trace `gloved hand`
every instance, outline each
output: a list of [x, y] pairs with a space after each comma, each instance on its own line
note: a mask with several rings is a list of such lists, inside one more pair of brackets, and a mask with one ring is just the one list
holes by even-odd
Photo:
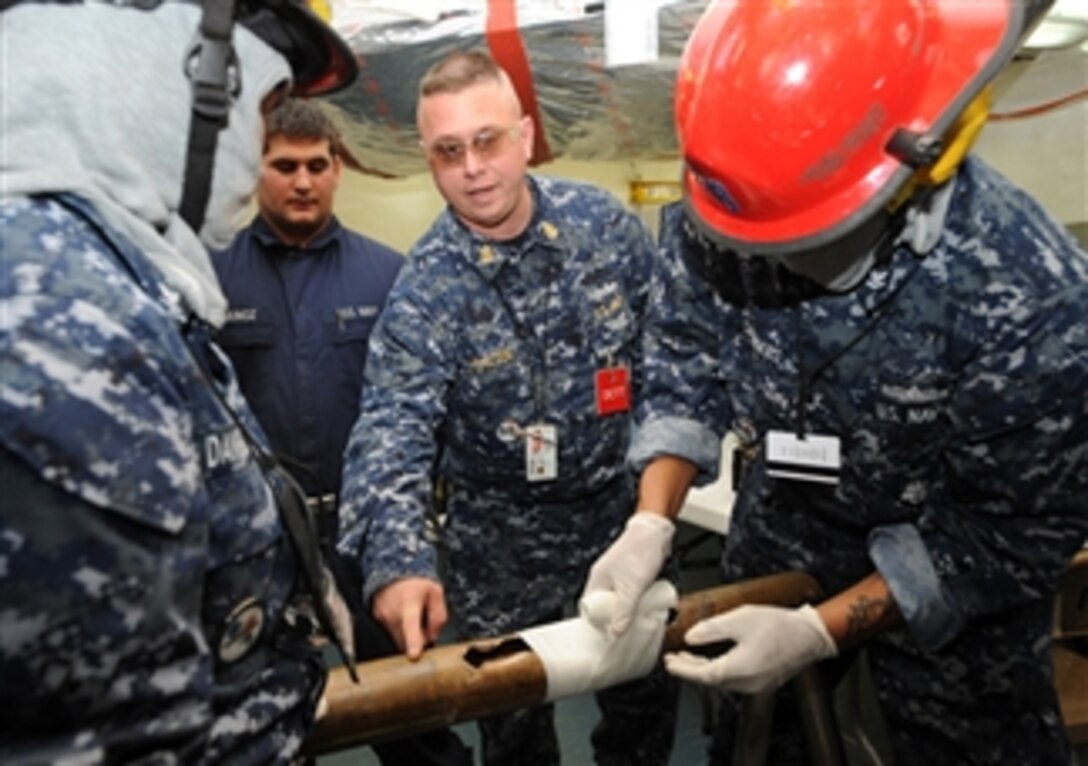
[[547, 674], [547, 701], [603, 689], [645, 676], [658, 662], [670, 612], [677, 604], [677, 594], [674, 586], [666, 580], [659, 580], [649, 587], [638, 603], [628, 630], [620, 638], [607, 633], [608, 617], [615, 603], [614, 593], [599, 591], [579, 603], [579, 617], [524, 630], [519, 635], [536, 653]]
[[838, 649], [816, 610], [808, 604], [796, 609], [757, 605], [745, 605], [724, 614], [701, 621], [687, 631], [684, 641], [691, 647], [727, 640], [735, 641], [735, 647], [712, 659], [685, 652], [667, 654], [664, 659], [666, 668], [671, 674], [690, 681], [746, 694], [756, 694], [781, 686], [808, 664], [838, 655]]
[[591, 567], [581, 599], [589, 599], [595, 591], [614, 592], [615, 599], [608, 628], [613, 636], [621, 636], [627, 629], [641, 596], [657, 577], [670, 552], [675, 528], [672, 522], [663, 516], [647, 511], [639, 511], [628, 520], [622, 533]]

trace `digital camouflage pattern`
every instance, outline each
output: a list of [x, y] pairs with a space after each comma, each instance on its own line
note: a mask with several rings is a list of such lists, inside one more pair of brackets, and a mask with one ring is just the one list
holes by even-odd
[[[590, 565], [615, 537], [634, 508], [634, 483], [623, 462], [630, 435], [630, 412], [598, 416], [594, 383], [597, 370], [626, 366], [635, 392], [641, 381], [640, 339], [654, 255], [653, 243], [641, 222], [605, 191], [557, 179], [532, 178], [534, 216], [524, 235], [509, 243], [490, 242], [472, 233], [447, 209], [413, 248], [372, 335], [360, 416], [348, 444], [343, 487], [341, 551], [360, 552], [366, 599], [394, 579], [416, 576], [438, 579], [438, 554], [427, 533], [435, 473], [450, 483], [441, 537], [443, 552], [442, 580], [455, 624], [464, 636], [481, 637], [513, 632], [554, 618], [578, 597]], [[527, 481], [523, 429], [538, 422], [557, 427], [558, 478], [551, 481]], [[666, 762], [673, 722], [667, 705], [656, 706], [656, 729], [628, 730], [624, 747], [650, 742], [661, 751], [639, 763]], [[530, 726], [509, 740], [526, 752], [533, 752]], [[659, 695], [675, 685], [658, 677]], [[538, 763], [550, 762], [541, 742]]]
[[[199, 322], [184, 335], [182, 310], [153, 267], [125, 241], [108, 232], [92, 210], [75, 197], [6, 198], [0, 205], [3, 256], [0, 283], [4, 503], [0, 503], [0, 661], [0, 762], [114, 762], [267, 764], [288, 762], [297, 754], [323, 683], [322, 663], [304, 635], [286, 625], [287, 602], [295, 595], [296, 565], [268, 486], [224, 400], [257, 433], [225, 358], [209, 343]], [[202, 356], [211, 378], [203, 376], [196, 360]]]
[[[394, 579], [412, 575], [435, 577], [435, 550], [424, 538], [435, 469], [453, 485], [443, 537], [453, 559], [477, 567], [500, 564], [496, 557], [531, 569], [541, 585], [528, 594], [511, 584], [482, 576], [476, 586], [500, 613], [510, 611], [509, 622], [492, 627], [505, 632], [522, 618], [553, 612], [579, 590], [585, 571], [572, 557], [588, 564], [607, 543], [632, 511], [633, 485], [623, 462], [629, 436], [629, 413], [597, 416], [593, 374], [604, 367], [626, 365], [636, 390], [640, 378], [639, 341], [653, 254], [652, 242], [640, 222], [607, 193], [549, 178], [534, 181], [535, 216], [524, 236], [512, 243], [490, 243], [473, 234], [446, 211], [413, 249], [374, 331], [365, 379], [362, 410], [347, 451], [343, 500], [344, 550], [362, 549], [366, 597]], [[553, 482], [526, 481], [523, 429], [537, 422], [558, 427], [559, 475]], [[457, 598], [453, 599], [469, 630], [493, 629]], [[453, 576], [473, 579], [470, 570]]]
[[[866, 645], [897, 764], [1068, 764], [1070, 758], [1052, 684], [1050, 657], [1051, 600], [1057, 578], [1087, 535], [1088, 507], [1088, 257], [1035, 202], [976, 159], [959, 168], [940, 238], [928, 253], [918, 254], [902, 239], [857, 288], [835, 295], [762, 259], [718, 253], [691, 228], [679, 206], [664, 212], [660, 246], [670, 265], [648, 327], [647, 387], [631, 457], [638, 465], [660, 452], [688, 456], [709, 473], [717, 466], [705, 448], [732, 426], [747, 458], [722, 561], [726, 580], [734, 581], [784, 569], [813, 572], [828, 595], [841, 591], [878, 567], [888, 581], [908, 625]], [[761, 446], [768, 429], [795, 430], [841, 438], [842, 468], [838, 486], [768, 478]], [[716, 270], [720, 296], [687, 271]], [[775, 734], [770, 762], [785, 763], [786, 738]], [[808, 405], [799, 413], [799, 384], [809, 381]], [[720, 738], [718, 757], [728, 762], [728, 737]]]

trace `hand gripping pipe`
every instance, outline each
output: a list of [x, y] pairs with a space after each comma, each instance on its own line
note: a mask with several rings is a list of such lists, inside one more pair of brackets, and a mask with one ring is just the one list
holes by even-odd
[[[357, 664], [358, 684], [352, 683], [344, 667], [331, 670], [320, 714], [304, 751], [313, 756], [386, 739], [397, 738], [482, 717], [543, 704], [548, 694], [548, 680], [543, 662], [521, 637], [513, 635], [438, 646], [427, 650], [416, 662], [399, 655]], [[681, 648], [685, 632], [699, 620], [748, 604], [795, 606], [821, 598], [820, 588], [811, 576], [798, 572], [788, 572], [694, 592], [681, 597], [666, 629], [662, 652]]]

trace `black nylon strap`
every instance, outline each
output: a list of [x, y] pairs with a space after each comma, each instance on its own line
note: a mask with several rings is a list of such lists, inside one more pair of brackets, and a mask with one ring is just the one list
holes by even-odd
[[304, 495], [301, 488], [289, 473], [266, 451], [257, 448], [257, 454], [270, 484], [273, 489], [280, 518], [295, 550], [312, 597], [316, 617], [327, 637], [335, 645], [347, 671], [354, 681], [358, 681], [355, 670], [353, 648], [343, 646], [335, 627], [335, 622], [325, 597], [325, 590], [336, 585], [329, 582], [329, 570], [325, 568], [313, 517], [307, 510]]
[[231, 69], [237, 80], [237, 68], [231, 41], [235, 3], [231, 0], [216, 0], [203, 3], [203, 12], [200, 26], [200, 38], [191, 50], [187, 64], [193, 92], [192, 112], [189, 130], [186, 167], [179, 213], [194, 232], [199, 233], [204, 221], [211, 188], [219, 131], [227, 125], [230, 107], [236, 86], [231, 80]]

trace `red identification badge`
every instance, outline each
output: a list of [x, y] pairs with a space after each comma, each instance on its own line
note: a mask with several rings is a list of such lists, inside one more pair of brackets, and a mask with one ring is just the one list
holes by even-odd
[[626, 367], [611, 367], [598, 370], [595, 374], [596, 398], [596, 403], [598, 415], [603, 416], [618, 412], [627, 412], [630, 408], [630, 388], [628, 371]]

